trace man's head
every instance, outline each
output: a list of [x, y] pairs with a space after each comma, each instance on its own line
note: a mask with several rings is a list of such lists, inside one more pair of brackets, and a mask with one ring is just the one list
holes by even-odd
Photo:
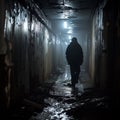
[[77, 38], [75, 37], [73, 37], [72, 40], [72, 42], [77, 42]]

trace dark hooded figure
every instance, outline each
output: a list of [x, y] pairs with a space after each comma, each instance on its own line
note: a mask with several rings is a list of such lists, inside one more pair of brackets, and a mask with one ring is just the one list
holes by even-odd
[[80, 72], [80, 65], [82, 65], [83, 61], [83, 53], [82, 49], [80, 45], [77, 41], [77, 38], [73, 37], [71, 42], [68, 46], [66, 50], [66, 57], [67, 61], [70, 66], [71, 78], [72, 87], [75, 88], [75, 84], [78, 83], [79, 76]]

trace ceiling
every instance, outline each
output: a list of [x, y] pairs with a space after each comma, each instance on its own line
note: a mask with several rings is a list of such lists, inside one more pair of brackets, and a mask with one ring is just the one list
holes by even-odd
[[[64, 32], [64, 34], [73, 34], [71, 33], [70, 33], [70, 29], [75, 32], [80, 30], [84, 30], [88, 28], [90, 24], [91, 20], [91, 19], [96, 8], [98, 4], [101, 0], [34, 0], [43, 11], [47, 17], [49, 19], [54, 23], [58, 31]], [[62, 26], [64, 21], [67, 21], [68, 23], [69, 28], [66, 30], [64, 29], [63, 31], [63, 26]]]

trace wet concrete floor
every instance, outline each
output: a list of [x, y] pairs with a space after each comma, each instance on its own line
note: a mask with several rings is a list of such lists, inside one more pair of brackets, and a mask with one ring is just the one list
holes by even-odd
[[65, 69], [60, 69], [60, 73], [59, 75], [48, 80], [44, 86], [41, 86], [34, 91], [32, 95], [27, 98], [24, 99], [24, 103], [18, 111], [19, 114], [14, 114], [10, 117], [15, 119], [16, 120], [98, 120], [113, 119], [113, 115], [110, 107], [109, 100], [109, 99], [105, 92], [98, 90], [94, 89], [91, 84], [89, 76], [86, 74], [84, 70], [81, 73], [79, 82], [77, 85], [75, 90], [72, 89], [71, 85], [69, 67], [67, 65]]

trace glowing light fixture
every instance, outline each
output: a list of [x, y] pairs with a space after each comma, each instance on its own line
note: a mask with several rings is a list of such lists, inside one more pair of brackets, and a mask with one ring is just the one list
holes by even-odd
[[70, 27], [69, 25], [68, 29], [72, 29], [71, 25]]
[[27, 31], [28, 29], [28, 23], [27, 18], [26, 18], [23, 25], [24, 29], [24, 31]]
[[69, 34], [68, 38], [71, 39], [72, 38]]
[[67, 22], [65, 20], [64, 25], [65, 30], [67, 27]]
[[72, 32], [71, 28], [70, 31], [69, 29], [67, 33], [71, 34]]
[[34, 22], [32, 22], [31, 29], [33, 32], [34, 28]]

